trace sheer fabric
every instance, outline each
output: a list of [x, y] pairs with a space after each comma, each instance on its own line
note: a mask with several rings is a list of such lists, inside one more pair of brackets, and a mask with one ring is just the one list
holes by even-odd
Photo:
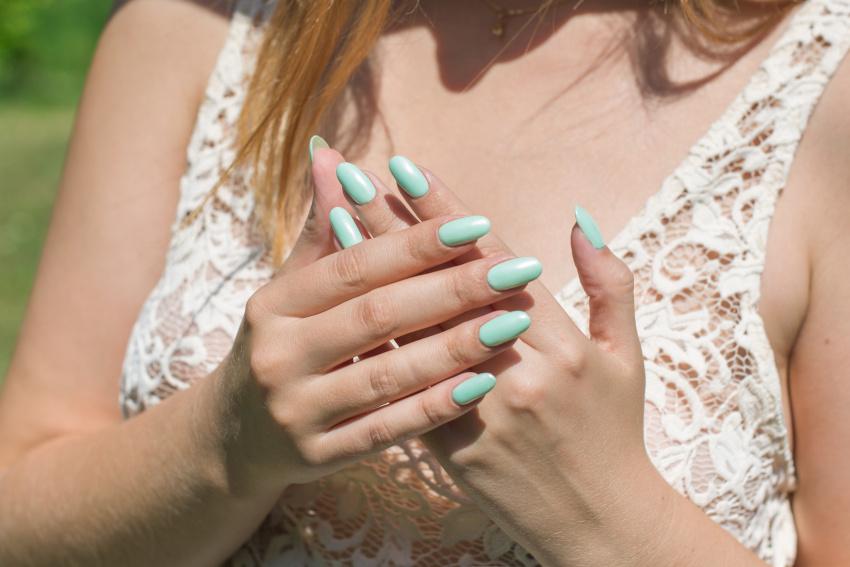
[[[796, 535], [789, 500], [795, 485], [795, 473], [782, 406], [778, 373], [757, 306], [769, 224], [812, 109], [850, 45], [850, 0], [810, 0], [793, 15], [791, 23], [745, 88], [632, 220], [608, 244], [636, 273], [637, 320], [647, 371], [645, 439], [650, 458], [669, 483], [770, 565], [789, 566], [795, 561]], [[198, 115], [163, 275], [144, 305], [132, 333], [123, 370], [120, 404], [128, 419], [205, 377], [228, 353], [249, 296], [273, 276], [268, 251], [256, 226], [254, 201], [245, 175], [237, 175], [208, 199], [210, 190], [234, 156], [234, 127], [240, 111], [264, 19], [271, 7], [267, 0], [241, 0]], [[538, 565], [533, 557], [499, 530], [459, 489], [418, 440], [411, 440], [319, 481], [287, 488], [258, 530], [226, 563], [233, 566], [312, 565]], [[572, 318], [586, 330], [587, 302], [578, 280], [571, 281], [556, 296]], [[201, 204], [200, 215], [190, 223], [182, 220]]]

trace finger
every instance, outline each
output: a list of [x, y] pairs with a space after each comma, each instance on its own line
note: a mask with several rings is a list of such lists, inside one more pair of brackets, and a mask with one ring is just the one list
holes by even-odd
[[[369, 239], [349, 248], [321, 258], [284, 278], [276, 278], [261, 290], [264, 295], [264, 303], [282, 315], [305, 317], [324, 311], [371, 290], [418, 274], [429, 268], [446, 262], [468, 251], [477, 237], [489, 229], [489, 222], [480, 222], [481, 217], [443, 217], [417, 224], [405, 230], [386, 234], [377, 238]], [[468, 242], [445, 244], [440, 236], [447, 227], [465, 226], [469, 227]]]
[[488, 373], [477, 374], [465, 373], [425, 390], [342, 424], [323, 434], [322, 443], [330, 451], [352, 458], [361, 458], [365, 454], [376, 452], [427, 432], [468, 412], [496, 385], [495, 375]]
[[370, 173], [361, 171], [355, 164], [345, 162], [338, 165], [336, 169], [336, 175], [349, 202], [353, 208], [357, 216], [373, 236], [404, 229], [419, 222], [407, 208], [403, 200], [388, 190], [378, 177]]
[[[528, 294], [515, 295], [503, 301], [493, 304], [493, 308], [508, 310], [526, 310], [537, 323], [522, 339], [532, 347], [541, 351], [551, 351], [559, 348], [567, 341], [587, 340], [550, 292], [539, 281], [528, 284]], [[398, 156], [392, 160], [404, 160], [409, 163], [408, 169], [413, 168], [417, 169], [427, 183], [427, 190], [423, 190], [421, 182], [419, 191], [410, 191], [411, 182], [405, 173], [399, 174], [400, 167], [391, 167], [391, 171], [400, 187], [411, 210], [421, 219], [431, 219], [434, 215], [449, 214], [467, 214], [468, 207], [435, 175], [427, 169], [416, 165], [406, 158]], [[455, 259], [455, 264], [477, 258], [508, 253], [513, 254], [509, 247], [492, 231], [477, 242], [473, 250]]]
[[[410, 160], [403, 156], [396, 156], [391, 159], [390, 169], [409, 206], [419, 219], [424, 220], [448, 214], [468, 214], [469, 208], [451, 191], [447, 188], [443, 182], [427, 169], [416, 165]], [[475, 248], [468, 255], [457, 260], [465, 261], [479, 257], [485, 257], [492, 254], [503, 253], [513, 254], [509, 247], [497, 236], [491, 233], [479, 240]]]
[[335, 171], [338, 164], [344, 161], [342, 156], [336, 151], [320, 145], [314, 138], [311, 142], [310, 153], [312, 157], [311, 177], [313, 194], [310, 208], [300, 234], [279, 272], [281, 274], [288, 273], [301, 268], [320, 258], [336, 251], [329, 221], [329, 213], [336, 206], [347, 206], [346, 200], [340, 195], [340, 186], [336, 178]]
[[[535, 257], [523, 257], [501, 262], [488, 272], [487, 278], [489, 284], [497, 289], [506, 289], [525, 284], [537, 279], [542, 272], [542, 265]], [[493, 306], [487, 305], [482, 307], [459, 314], [455, 317], [444, 322], [438, 326], [442, 329], [449, 329], [493, 310]], [[512, 310], [527, 310], [533, 306], [527, 294], [505, 299], [501, 304], [510, 306]], [[409, 335], [397, 338], [398, 344], [405, 344], [433, 333], [431, 329], [415, 332]]]
[[[321, 401], [322, 407], [317, 409], [316, 418], [319, 423], [324, 423], [328, 428], [351, 417], [371, 411], [386, 403], [400, 399], [464, 371], [491, 358], [512, 345], [517, 337], [529, 327], [531, 321], [525, 313], [494, 312], [444, 332], [346, 367], [336, 372], [325, 374], [311, 381], [310, 386], [318, 392], [326, 392]], [[501, 332], [494, 338], [494, 329]]]
[[436, 272], [412, 277], [372, 291], [312, 317], [299, 321], [298, 335], [311, 350], [310, 367], [306, 371], [321, 372], [347, 358], [369, 350], [387, 340], [438, 324], [464, 312], [522, 292], [523, 286], [503, 291], [495, 290], [487, 284], [486, 275], [491, 267], [506, 258], [493, 257], [482, 259]]
[[572, 253], [579, 279], [589, 299], [589, 331], [591, 339], [610, 350], [631, 357], [640, 356], [640, 344], [635, 323], [634, 280], [633, 274], [629, 267], [605, 245], [597, 225], [588, 212], [581, 207], [576, 207], [575, 213], [577, 224], [572, 227], [571, 238]]

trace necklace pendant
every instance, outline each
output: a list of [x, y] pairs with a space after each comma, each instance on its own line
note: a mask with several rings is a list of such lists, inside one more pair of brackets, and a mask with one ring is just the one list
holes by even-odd
[[495, 37], [502, 38], [504, 34], [504, 23], [500, 21], [496, 23], [491, 27], [491, 32]]

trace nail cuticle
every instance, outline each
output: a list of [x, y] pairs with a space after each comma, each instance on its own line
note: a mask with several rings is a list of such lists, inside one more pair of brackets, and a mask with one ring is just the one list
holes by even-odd
[[313, 135], [310, 139], [309, 144], [309, 156], [312, 164], [314, 158], [314, 154], [315, 150], [320, 149], [329, 149], [329, 144], [321, 136], [317, 135]]

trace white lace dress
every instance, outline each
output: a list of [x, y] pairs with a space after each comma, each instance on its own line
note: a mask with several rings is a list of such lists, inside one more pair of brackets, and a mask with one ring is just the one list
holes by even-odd
[[[640, 211], [608, 245], [636, 272], [637, 321], [647, 367], [645, 442], [652, 461], [670, 484], [771, 566], [791, 566], [795, 560], [796, 534], [789, 499], [795, 484], [795, 472], [783, 414], [778, 373], [757, 306], [769, 223], [812, 109], [850, 45], [850, 0], [810, 0], [793, 14], [791, 23], [745, 88]], [[207, 375], [227, 355], [250, 295], [273, 275], [263, 238], [255, 226], [254, 201], [244, 177], [236, 177], [205, 203], [199, 217], [189, 224], [180, 221], [201, 203], [233, 156], [234, 126], [242, 103], [264, 12], [264, 0], [241, 0], [202, 105], [191, 142], [169, 251], [162, 277], [146, 301], [130, 338], [123, 371], [120, 403], [128, 419]], [[411, 440], [320, 481], [288, 487], [256, 533], [229, 559], [228, 565], [537, 565], [534, 558], [500, 531], [458, 488], [418, 440]], [[575, 321], [586, 329], [587, 301], [577, 280], [571, 281], [556, 296]]]

